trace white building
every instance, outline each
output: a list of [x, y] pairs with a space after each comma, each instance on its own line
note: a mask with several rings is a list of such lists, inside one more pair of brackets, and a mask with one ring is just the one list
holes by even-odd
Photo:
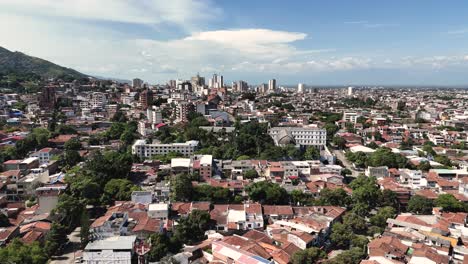
[[134, 253], [134, 247], [136, 239], [136, 236], [114, 236], [102, 240], [98, 240], [94, 241], [88, 243], [83, 252], [83, 259], [84, 263], [89, 264], [132, 264], [132, 257]]
[[268, 88], [268, 92], [270, 93], [274, 93], [276, 90], [276, 81], [275, 79], [271, 79], [270, 81], [269, 79]]
[[432, 134], [432, 133], [428, 135], [428, 139], [434, 143], [436, 145], [443, 145], [445, 144], [445, 140], [444, 137], [438, 134]]
[[412, 189], [419, 189], [419, 188], [427, 186], [427, 181], [424, 177], [423, 179], [422, 171], [418, 170], [402, 169], [400, 169], [400, 183], [404, 185], [406, 185]]
[[351, 87], [348, 87], [348, 91], [347, 92], [348, 96], [352, 96], [353, 94], [353, 87], [349, 86]]
[[148, 210], [148, 215], [149, 217], [159, 219], [164, 220], [168, 219], [169, 213], [169, 208], [168, 204], [164, 203], [161, 203], [157, 204], [150, 204]]
[[152, 109], [150, 108], [147, 109], [147, 118], [150, 123], [154, 124], [158, 124], [163, 122], [162, 113], [160, 109], [158, 107], [154, 106], [153, 107]]
[[107, 103], [107, 97], [105, 93], [97, 92], [92, 92], [94, 93], [90, 93], [87, 98], [88, 107], [92, 109], [99, 109], [104, 108], [104, 107]]
[[304, 93], [304, 84], [300, 83], [298, 84], [297, 93]]
[[148, 204], [152, 203], [153, 199], [153, 196], [151, 191], [133, 191], [131, 195], [131, 201], [135, 203]]
[[44, 148], [30, 155], [30, 157], [36, 157], [39, 159], [39, 163], [42, 164], [47, 163], [49, 162], [53, 152], [53, 149], [51, 148]]
[[326, 131], [327, 130], [311, 126], [304, 126], [302, 127], [274, 127], [269, 130], [269, 133], [275, 142], [276, 145], [281, 145], [294, 144], [298, 146], [314, 146], [322, 148], [326, 145]]
[[189, 156], [193, 154], [198, 146], [198, 141], [188, 141], [184, 143], [175, 143], [165, 144], [159, 143], [147, 144], [145, 140], [137, 140], [132, 147], [132, 154], [138, 155], [140, 157], [148, 158], [157, 155], [165, 155], [171, 152], [176, 152], [180, 153], [185, 156]]
[[346, 110], [343, 114], [343, 121], [352, 123], [356, 123], [359, 116], [357, 112], [346, 112]]

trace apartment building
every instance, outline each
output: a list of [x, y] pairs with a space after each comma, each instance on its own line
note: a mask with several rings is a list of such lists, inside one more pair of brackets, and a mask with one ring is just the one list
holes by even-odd
[[273, 139], [276, 145], [283, 145], [294, 144], [298, 146], [315, 146], [321, 149], [326, 145], [326, 138], [327, 140], [326, 130], [312, 126], [305, 126], [301, 127], [274, 127], [269, 130], [269, 134]]
[[184, 143], [173, 143], [167, 144], [157, 143], [147, 144], [145, 140], [137, 140], [132, 147], [132, 154], [138, 155], [138, 156], [143, 158], [147, 158], [151, 157], [155, 155], [163, 155], [167, 154], [171, 152], [176, 152], [180, 153], [185, 156], [189, 156], [194, 153], [198, 146], [199, 141], [188, 141]]

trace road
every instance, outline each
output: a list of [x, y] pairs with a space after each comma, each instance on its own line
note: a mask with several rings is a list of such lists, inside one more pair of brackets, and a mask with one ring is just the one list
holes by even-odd
[[340, 160], [343, 165], [344, 166], [352, 172], [352, 177], [357, 177], [360, 173], [360, 172], [355, 170], [353, 166], [346, 158], [342, 150], [333, 150], [333, 152], [337, 158], [339, 160]]
[[81, 256], [80, 243], [80, 227], [78, 227], [68, 235], [69, 242], [68, 244], [63, 251], [62, 255], [52, 257], [52, 261], [49, 263], [54, 264], [74, 264], [77, 257]]

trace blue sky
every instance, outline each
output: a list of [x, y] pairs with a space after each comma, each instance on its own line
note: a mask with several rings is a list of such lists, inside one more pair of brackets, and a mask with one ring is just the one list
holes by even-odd
[[414, 85], [427, 84], [460, 85], [467, 84], [468, 60], [468, 2], [464, 1], [403, 1], [298, 1], [258, 0], [254, 1], [160, 0], [1, 0], [0, 5], [0, 23], [8, 27], [0, 27], [0, 46], [50, 60], [89, 74], [129, 79], [138, 77], [152, 83], [165, 83], [168, 79], [187, 78], [199, 72], [207, 77], [215, 72], [222, 73], [227, 81], [242, 79], [254, 84], [265, 82], [271, 78], [276, 78], [279, 84], [294, 84], [300, 82], [314, 85], [386, 84], [407, 84]]

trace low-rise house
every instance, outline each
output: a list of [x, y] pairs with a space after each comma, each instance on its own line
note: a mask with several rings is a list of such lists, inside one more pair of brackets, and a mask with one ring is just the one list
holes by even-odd
[[169, 217], [169, 205], [165, 203], [161, 203], [157, 204], [150, 204], [148, 210], [148, 216], [152, 218], [163, 220], [167, 220]]
[[214, 205], [214, 209], [210, 211], [211, 219], [216, 222], [216, 229], [221, 231], [236, 230], [244, 230], [259, 229], [263, 229], [264, 225], [262, 210], [261, 204], [254, 204], [236, 204], [218, 205]]
[[148, 204], [152, 203], [153, 201], [153, 195], [151, 191], [133, 191], [131, 195], [131, 200], [133, 203]]
[[103, 263], [131, 264], [133, 256], [135, 252], [134, 248], [137, 237], [135, 236], [113, 236], [102, 240], [97, 240], [89, 242], [83, 251], [83, 261], [88, 264]]
[[270, 260], [260, 256], [258, 254], [254, 254], [248, 251], [241, 249], [238, 247], [227, 243], [222, 241], [213, 241], [212, 246], [213, 260], [220, 263], [233, 264], [271, 264], [276, 263], [272, 260]]

